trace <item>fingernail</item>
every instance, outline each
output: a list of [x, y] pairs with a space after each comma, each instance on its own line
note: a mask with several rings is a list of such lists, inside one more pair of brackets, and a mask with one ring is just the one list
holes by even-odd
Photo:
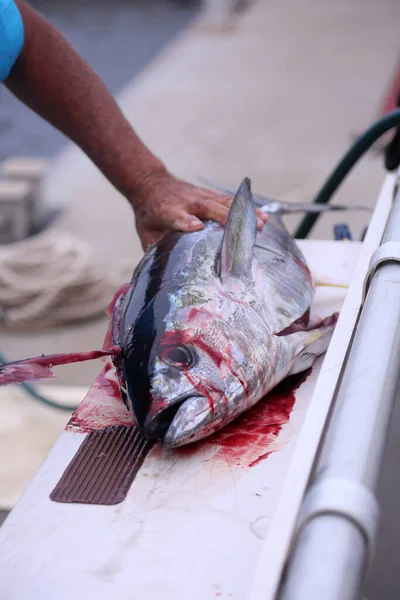
[[203, 227], [203, 224], [201, 220], [194, 217], [187, 220], [187, 223], [190, 228], [196, 228]]

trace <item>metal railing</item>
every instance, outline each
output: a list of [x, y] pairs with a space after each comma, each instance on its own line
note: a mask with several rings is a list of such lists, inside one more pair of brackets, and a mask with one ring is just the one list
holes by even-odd
[[397, 394], [400, 372], [400, 188], [396, 186], [393, 205], [382, 243], [372, 257], [369, 274], [366, 279], [365, 296], [353, 338], [336, 392], [334, 408], [320, 456], [300, 514], [297, 531], [281, 592], [278, 596], [280, 600], [355, 600], [361, 597], [365, 573], [372, 559], [379, 513], [375, 491], [385, 449], [391, 415]]

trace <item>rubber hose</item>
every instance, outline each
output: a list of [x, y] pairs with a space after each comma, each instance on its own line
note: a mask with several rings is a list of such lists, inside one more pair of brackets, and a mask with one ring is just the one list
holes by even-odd
[[[395, 109], [377, 121], [360, 136], [347, 152], [336, 166], [318, 193], [314, 200], [315, 203], [320, 204], [328, 203], [335, 192], [341, 184], [347, 175], [357, 162], [381, 136], [391, 129], [400, 125], [400, 109]], [[295, 238], [302, 239], [306, 238], [319, 216], [318, 214], [308, 214], [302, 220], [295, 233]]]

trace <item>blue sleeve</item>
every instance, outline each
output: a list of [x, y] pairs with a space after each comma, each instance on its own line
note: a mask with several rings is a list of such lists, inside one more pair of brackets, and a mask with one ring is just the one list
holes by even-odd
[[4, 81], [8, 76], [23, 47], [24, 35], [24, 27], [21, 14], [14, 0], [0, 0], [0, 82]]

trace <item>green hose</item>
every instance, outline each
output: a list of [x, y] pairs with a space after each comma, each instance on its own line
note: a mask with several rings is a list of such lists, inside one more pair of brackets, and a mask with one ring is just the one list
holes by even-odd
[[[356, 163], [370, 148], [380, 137], [392, 128], [400, 126], [400, 109], [396, 109], [391, 112], [377, 121], [360, 136], [347, 152], [337, 165], [320, 190], [314, 200], [315, 203], [322, 204], [328, 203], [332, 196]], [[295, 234], [296, 239], [305, 239], [319, 216], [318, 214], [308, 214], [302, 220]]]
[[[61, 410], [71, 412], [77, 409], [78, 407], [55, 402], [39, 393], [31, 384], [27, 383], [21, 383], [19, 384], [27, 393], [27, 394], [36, 400], [47, 406]], [[0, 366], [8, 362], [0, 352]]]

